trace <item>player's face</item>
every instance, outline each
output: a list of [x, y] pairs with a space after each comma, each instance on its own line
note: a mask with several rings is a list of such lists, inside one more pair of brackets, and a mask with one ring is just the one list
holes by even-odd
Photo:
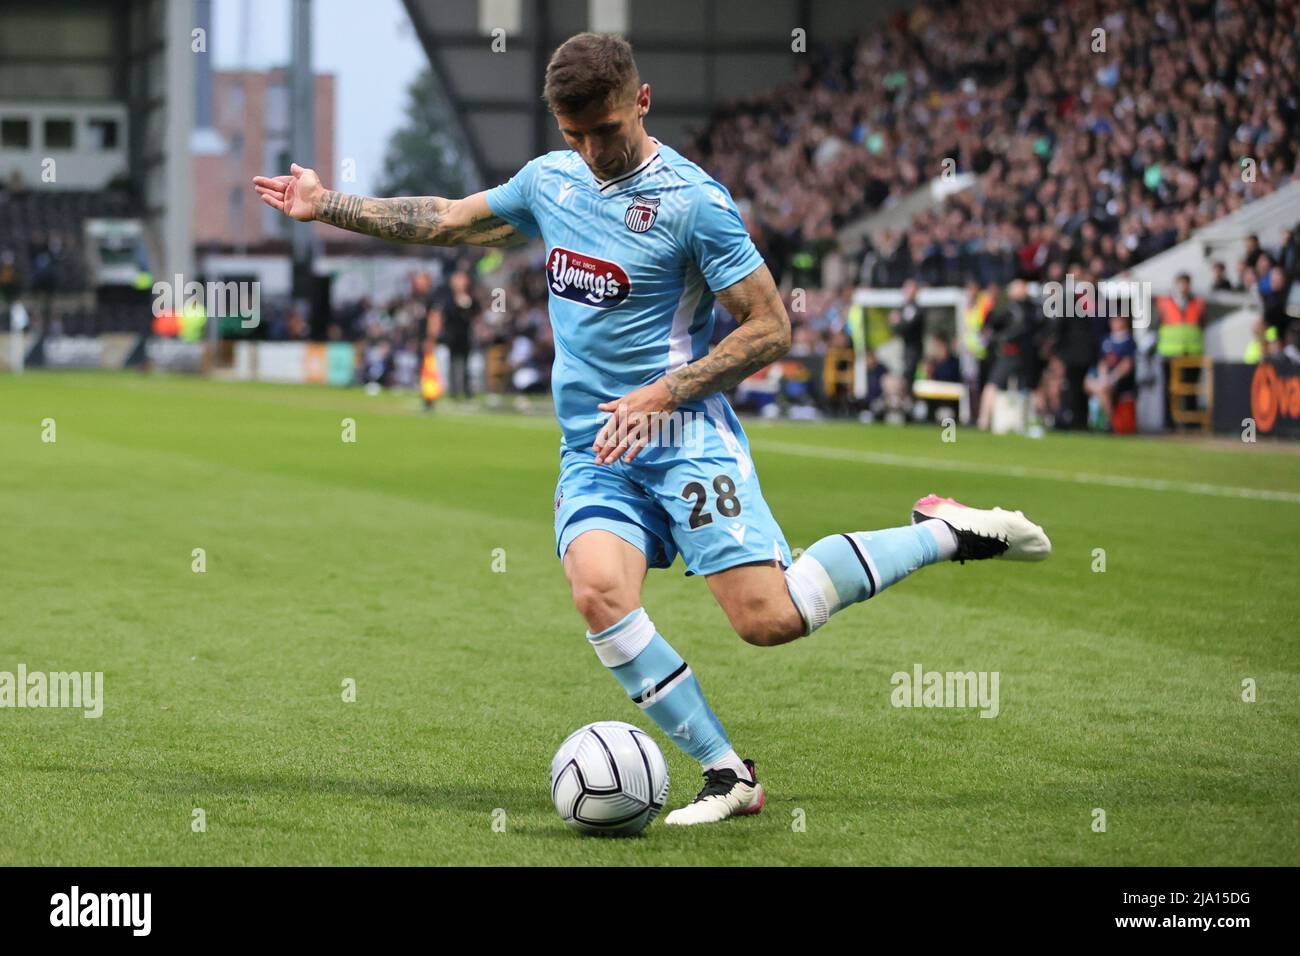
[[567, 143], [580, 155], [596, 177], [602, 180], [610, 180], [638, 165], [644, 133], [642, 119], [649, 106], [649, 85], [643, 84], [635, 98], [617, 103], [608, 102], [593, 104], [576, 113], [556, 113], [557, 124]]

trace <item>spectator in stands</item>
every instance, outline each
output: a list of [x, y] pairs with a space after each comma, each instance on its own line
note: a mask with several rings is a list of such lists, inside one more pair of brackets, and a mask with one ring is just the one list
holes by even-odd
[[1284, 358], [1293, 364], [1300, 366], [1300, 319], [1292, 321], [1288, 327], [1285, 346], [1282, 353]]
[[2, 248], [0, 252], [0, 304], [7, 304], [17, 299], [19, 280], [15, 252], [9, 248]]
[[878, 416], [883, 412], [884, 394], [884, 381], [890, 374], [889, 370], [884, 364], [880, 362], [874, 350], [867, 350], [865, 354], [865, 394], [863, 398], [863, 402], [869, 412], [874, 416]]
[[1226, 274], [1226, 268], [1223, 262], [1217, 260], [1212, 262], [1212, 272], [1211, 291], [1232, 291], [1233, 287], [1232, 283], [1228, 278]]
[[1258, 290], [1261, 301], [1262, 315], [1266, 325], [1274, 329], [1277, 338], [1281, 339], [1290, 320], [1287, 314], [1287, 302], [1290, 292], [1291, 282], [1281, 265], [1274, 265], [1263, 275], [1258, 284]]
[[308, 340], [311, 336], [310, 325], [308, 321], [305, 307], [300, 303], [295, 303], [290, 309], [285, 324], [285, 338], [292, 340]]
[[516, 322], [508, 359], [513, 390], [523, 393], [532, 393], [546, 391], [549, 379], [549, 362], [546, 350], [541, 347], [536, 330], [531, 324], [521, 320]]
[[937, 381], [960, 383], [962, 379], [960, 365], [953, 353], [948, 337], [942, 334], [936, 334], [931, 337], [931, 345], [930, 352], [927, 362], [927, 378]]
[[374, 389], [381, 388], [389, 383], [389, 377], [392, 366], [392, 344], [388, 339], [380, 338], [369, 341], [363, 351], [363, 360], [360, 372], [362, 381], [368, 387]]
[[39, 232], [34, 234], [29, 244], [28, 259], [31, 268], [30, 289], [36, 296], [40, 304], [39, 313], [46, 322], [54, 322], [52, 304], [57, 285], [58, 263], [61, 251], [61, 243], [57, 236], [49, 236]]
[[1258, 258], [1264, 254], [1261, 245], [1258, 235], [1254, 234], [1250, 234], [1246, 237], [1245, 244], [1245, 252], [1242, 258], [1244, 264], [1257, 272], [1256, 265]]
[[820, 343], [812, 327], [807, 321], [796, 322], [792, 332], [791, 345], [787, 353], [788, 358], [806, 358], [816, 355], [820, 350]]
[[1279, 262], [1286, 274], [1292, 282], [1300, 281], [1300, 225], [1284, 232], [1279, 254]]
[[[1135, 430], [1132, 404], [1136, 396], [1136, 349], [1129, 326], [1129, 319], [1116, 315], [1109, 320], [1110, 334], [1102, 341], [1100, 358], [1095, 375], [1088, 378], [1088, 392], [1099, 401], [1102, 412], [1114, 431], [1121, 433], [1130, 433]], [[1116, 417], [1122, 403], [1125, 412]]]
[[1247, 364], [1258, 364], [1270, 351], [1270, 346], [1276, 342], [1276, 329], [1266, 324], [1262, 318], [1258, 318], [1252, 323], [1251, 332], [1251, 339], [1241, 359]]
[[404, 389], [413, 389], [418, 385], [421, 360], [418, 338], [414, 336], [403, 336], [396, 344], [393, 356], [390, 387]]
[[1239, 261], [1237, 269], [1237, 283], [1236, 288], [1240, 291], [1257, 291], [1257, 276], [1254, 269], [1247, 263], [1245, 259]]

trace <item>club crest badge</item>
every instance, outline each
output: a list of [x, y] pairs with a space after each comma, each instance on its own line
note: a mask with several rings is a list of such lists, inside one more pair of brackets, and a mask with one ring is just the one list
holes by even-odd
[[657, 198], [652, 199], [636, 194], [626, 209], [624, 220], [627, 227], [635, 233], [645, 233], [654, 225], [661, 200]]

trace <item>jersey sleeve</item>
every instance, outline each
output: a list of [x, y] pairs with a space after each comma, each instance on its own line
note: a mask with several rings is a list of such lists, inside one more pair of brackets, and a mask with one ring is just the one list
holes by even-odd
[[726, 189], [714, 181], [700, 186], [686, 239], [687, 246], [710, 290], [716, 292], [736, 283], [763, 264], [763, 259], [747, 232], [743, 219]]
[[529, 162], [505, 183], [487, 190], [485, 194], [486, 201], [493, 213], [527, 236], [536, 237], [541, 231], [532, 211], [539, 162], [540, 157]]

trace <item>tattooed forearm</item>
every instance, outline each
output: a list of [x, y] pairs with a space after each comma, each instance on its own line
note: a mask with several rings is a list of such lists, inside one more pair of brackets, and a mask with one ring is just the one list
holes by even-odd
[[319, 202], [314, 214], [316, 219], [347, 229], [355, 229], [357, 219], [364, 201], [364, 197], [332, 191], [325, 191]]
[[397, 241], [434, 243], [439, 238], [443, 213], [449, 201], [436, 197], [406, 197], [390, 199], [378, 199], [326, 190], [318, 201], [315, 219], [352, 231]]
[[711, 353], [668, 374], [664, 380], [678, 405], [733, 388], [746, 378], [770, 364], [785, 354], [789, 345], [789, 324], [776, 316], [766, 315], [753, 317], [723, 339]]
[[453, 215], [454, 201], [438, 197], [404, 197], [379, 199], [325, 190], [316, 204], [315, 219], [341, 228], [393, 241], [450, 246], [464, 244], [487, 246], [505, 246], [518, 244], [526, 240], [510, 224], [491, 214], [469, 217]]
[[741, 324], [708, 355], [668, 373], [663, 380], [677, 403], [681, 404], [731, 389], [746, 378], [783, 356], [789, 350], [791, 333], [789, 318], [768, 270], [763, 267], [744, 280], [718, 293], [718, 299]]

